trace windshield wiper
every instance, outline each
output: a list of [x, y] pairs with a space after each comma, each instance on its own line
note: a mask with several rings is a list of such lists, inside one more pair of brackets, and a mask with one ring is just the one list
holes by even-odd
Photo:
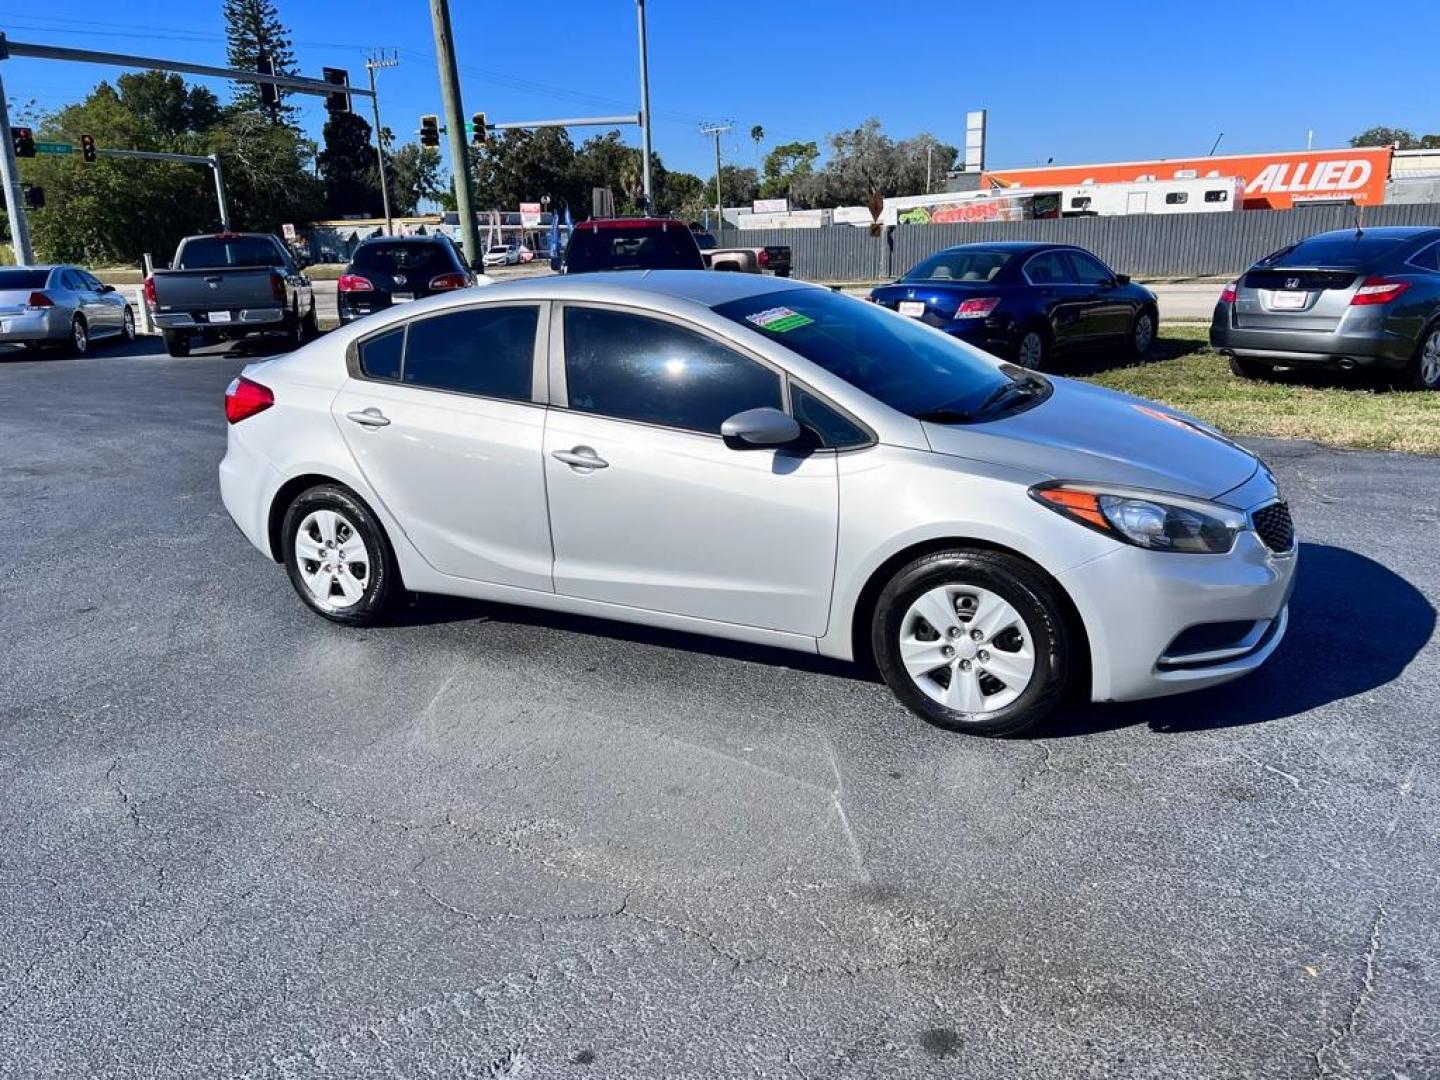
[[968, 411], [949, 408], [940, 408], [914, 414], [914, 418], [924, 422], [944, 424], [951, 423], [963, 423], [974, 419], [975, 413]]
[[978, 414], [982, 414], [1006, 402], [1006, 400], [1016, 396], [1023, 397], [1030, 397], [1042, 392], [1046, 387], [1045, 382], [1034, 375], [1029, 375], [1000, 385], [983, 401], [975, 411]]

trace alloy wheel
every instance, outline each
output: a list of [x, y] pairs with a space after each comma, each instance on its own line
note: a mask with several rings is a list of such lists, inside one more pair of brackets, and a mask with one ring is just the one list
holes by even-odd
[[1154, 335], [1154, 328], [1152, 319], [1148, 312], [1143, 312], [1137, 319], [1134, 334], [1134, 349], [1139, 354], [1143, 354], [1152, 346]]
[[123, 320], [123, 339], [126, 341], [133, 341], [136, 336], [134, 313], [127, 307], [125, 310]]
[[78, 354], [84, 354], [88, 347], [88, 336], [84, 322], [76, 318], [72, 324], [72, 340], [74, 351]]
[[1436, 328], [1428, 337], [1422, 349], [1420, 364], [1420, 373], [1423, 384], [1429, 389], [1440, 389], [1440, 328]]
[[350, 608], [361, 600], [371, 579], [371, 555], [361, 535], [349, 519], [334, 509], [318, 509], [305, 516], [296, 530], [294, 552], [301, 579], [317, 603], [324, 608], [337, 611]]
[[1017, 357], [1019, 365], [1028, 369], [1038, 369], [1043, 358], [1044, 346], [1043, 337], [1036, 331], [1032, 330], [1025, 333], [1020, 342]]
[[956, 583], [933, 588], [920, 595], [907, 610], [899, 629], [899, 658], [916, 686], [933, 701], [976, 719], [1008, 706], [1024, 693], [1035, 674], [1036, 661], [1034, 645], [1023, 618], [1009, 602], [986, 588]]

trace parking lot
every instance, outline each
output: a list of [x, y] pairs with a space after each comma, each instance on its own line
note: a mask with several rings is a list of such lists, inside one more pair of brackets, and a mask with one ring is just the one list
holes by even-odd
[[1042, 738], [1006, 744], [928, 728], [862, 669], [794, 654], [587, 619], [460, 601], [421, 599], [392, 628], [354, 631], [316, 619], [227, 519], [215, 483], [225, 435], [220, 393], [248, 358], [222, 346], [174, 361], [150, 338], [79, 360], [0, 355], [0, 784], [0, 1076], [1067, 1077], [1420, 1077], [1440, 1075], [1440, 927], [1435, 796], [1439, 489], [1434, 459], [1259, 441], [1290, 499], [1304, 543], [1289, 638], [1259, 674], [1216, 691], [1145, 704], [1067, 707]]

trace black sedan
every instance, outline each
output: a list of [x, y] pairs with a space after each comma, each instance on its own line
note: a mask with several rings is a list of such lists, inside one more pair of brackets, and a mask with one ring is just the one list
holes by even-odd
[[872, 289], [870, 300], [931, 325], [997, 355], [1033, 369], [1042, 369], [1061, 353], [1101, 345], [1123, 345], [1136, 355], [1145, 355], [1154, 343], [1158, 326], [1158, 308], [1154, 293], [1109, 269], [1095, 255], [1075, 246], [1020, 242], [966, 244], [942, 250], [921, 262], [896, 282]]
[[365, 239], [356, 249], [337, 283], [338, 313], [342, 324], [395, 304], [474, 285], [476, 280], [452, 242], [445, 236], [429, 237]]
[[1371, 229], [1347, 229], [1319, 234], [1267, 256], [1224, 289], [1213, 316], [1209, 340], [1228, 359], [1235, 374], [1249, 378], [1264, 377], [1277, 367], [1319, 367], [1345, 371], [1360, 368], [1384, 374], [1404, 388], [1440, 390], [1440, 228], [1386, 227]]

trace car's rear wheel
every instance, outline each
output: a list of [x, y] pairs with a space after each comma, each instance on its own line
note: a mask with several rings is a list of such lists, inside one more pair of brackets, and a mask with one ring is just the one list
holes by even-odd
[[1417, 348], [1415, 357], [1407, 373], [1406, 383], [1409, 389], [1422, 390], [1440, 390], [1440, 322], [1436, 322], [1426, 329]]
[[1137, 358], [1145, 358], [1150, 352], [1156, 339], [1157, 325], [1156, 312], [1147, 306], [1141, 309], [1132, 321], [1129, 338], [1129, 344], [1132, 355]]
[[306, 490], [288, 507], [282, 527], [282, 555], [293, 587], [310, 608], [329, 620], [350, 625], [369, 625], [379, 620], [398, 586], [395, 580], [394, 557], [381, 526], [367, 507], [345, 489], [336, 485], [322, 485]]
[[1065, 621], [1052, 587], [1042, 574], [1020, 559], [989, 551], [953, 549], [921, 556], [897, 572], [880, 594], [871, 625], [871, 645], [882, 676], [900, 701], [927, 721], [956, 731], [1008, 738], [1033, 730], [1061, 700], [1071, 665]]
[[88, 328], [84, 318], [77, 316], [72, 319], [69, 337], [66, 344], [67, 351], [73, 356], [84, 356], [88, 351], [89, 345]]
[[1016, 345], [1015, 362], [1023, 367], [1037, 371], [1043, 370], [1048, 359], [1050, 346], [1048, 337], [1044, 331], [1036, 325], [1025, 329]]
[[1265, 379], [1271, 374], [1272, 370], [1268, 365], [1258, 361], [1235, 355], [1231, 355], [1228, 359], [1229, 366], [1232, 373], [1238, 377], [1253, 380]]
[[163, 335], [165, 347], [168, 354], [173, 357], [184, 357], [189, 356], [191, 349], [191, 341], [189, 335], [182, 331], [165, 331]]

